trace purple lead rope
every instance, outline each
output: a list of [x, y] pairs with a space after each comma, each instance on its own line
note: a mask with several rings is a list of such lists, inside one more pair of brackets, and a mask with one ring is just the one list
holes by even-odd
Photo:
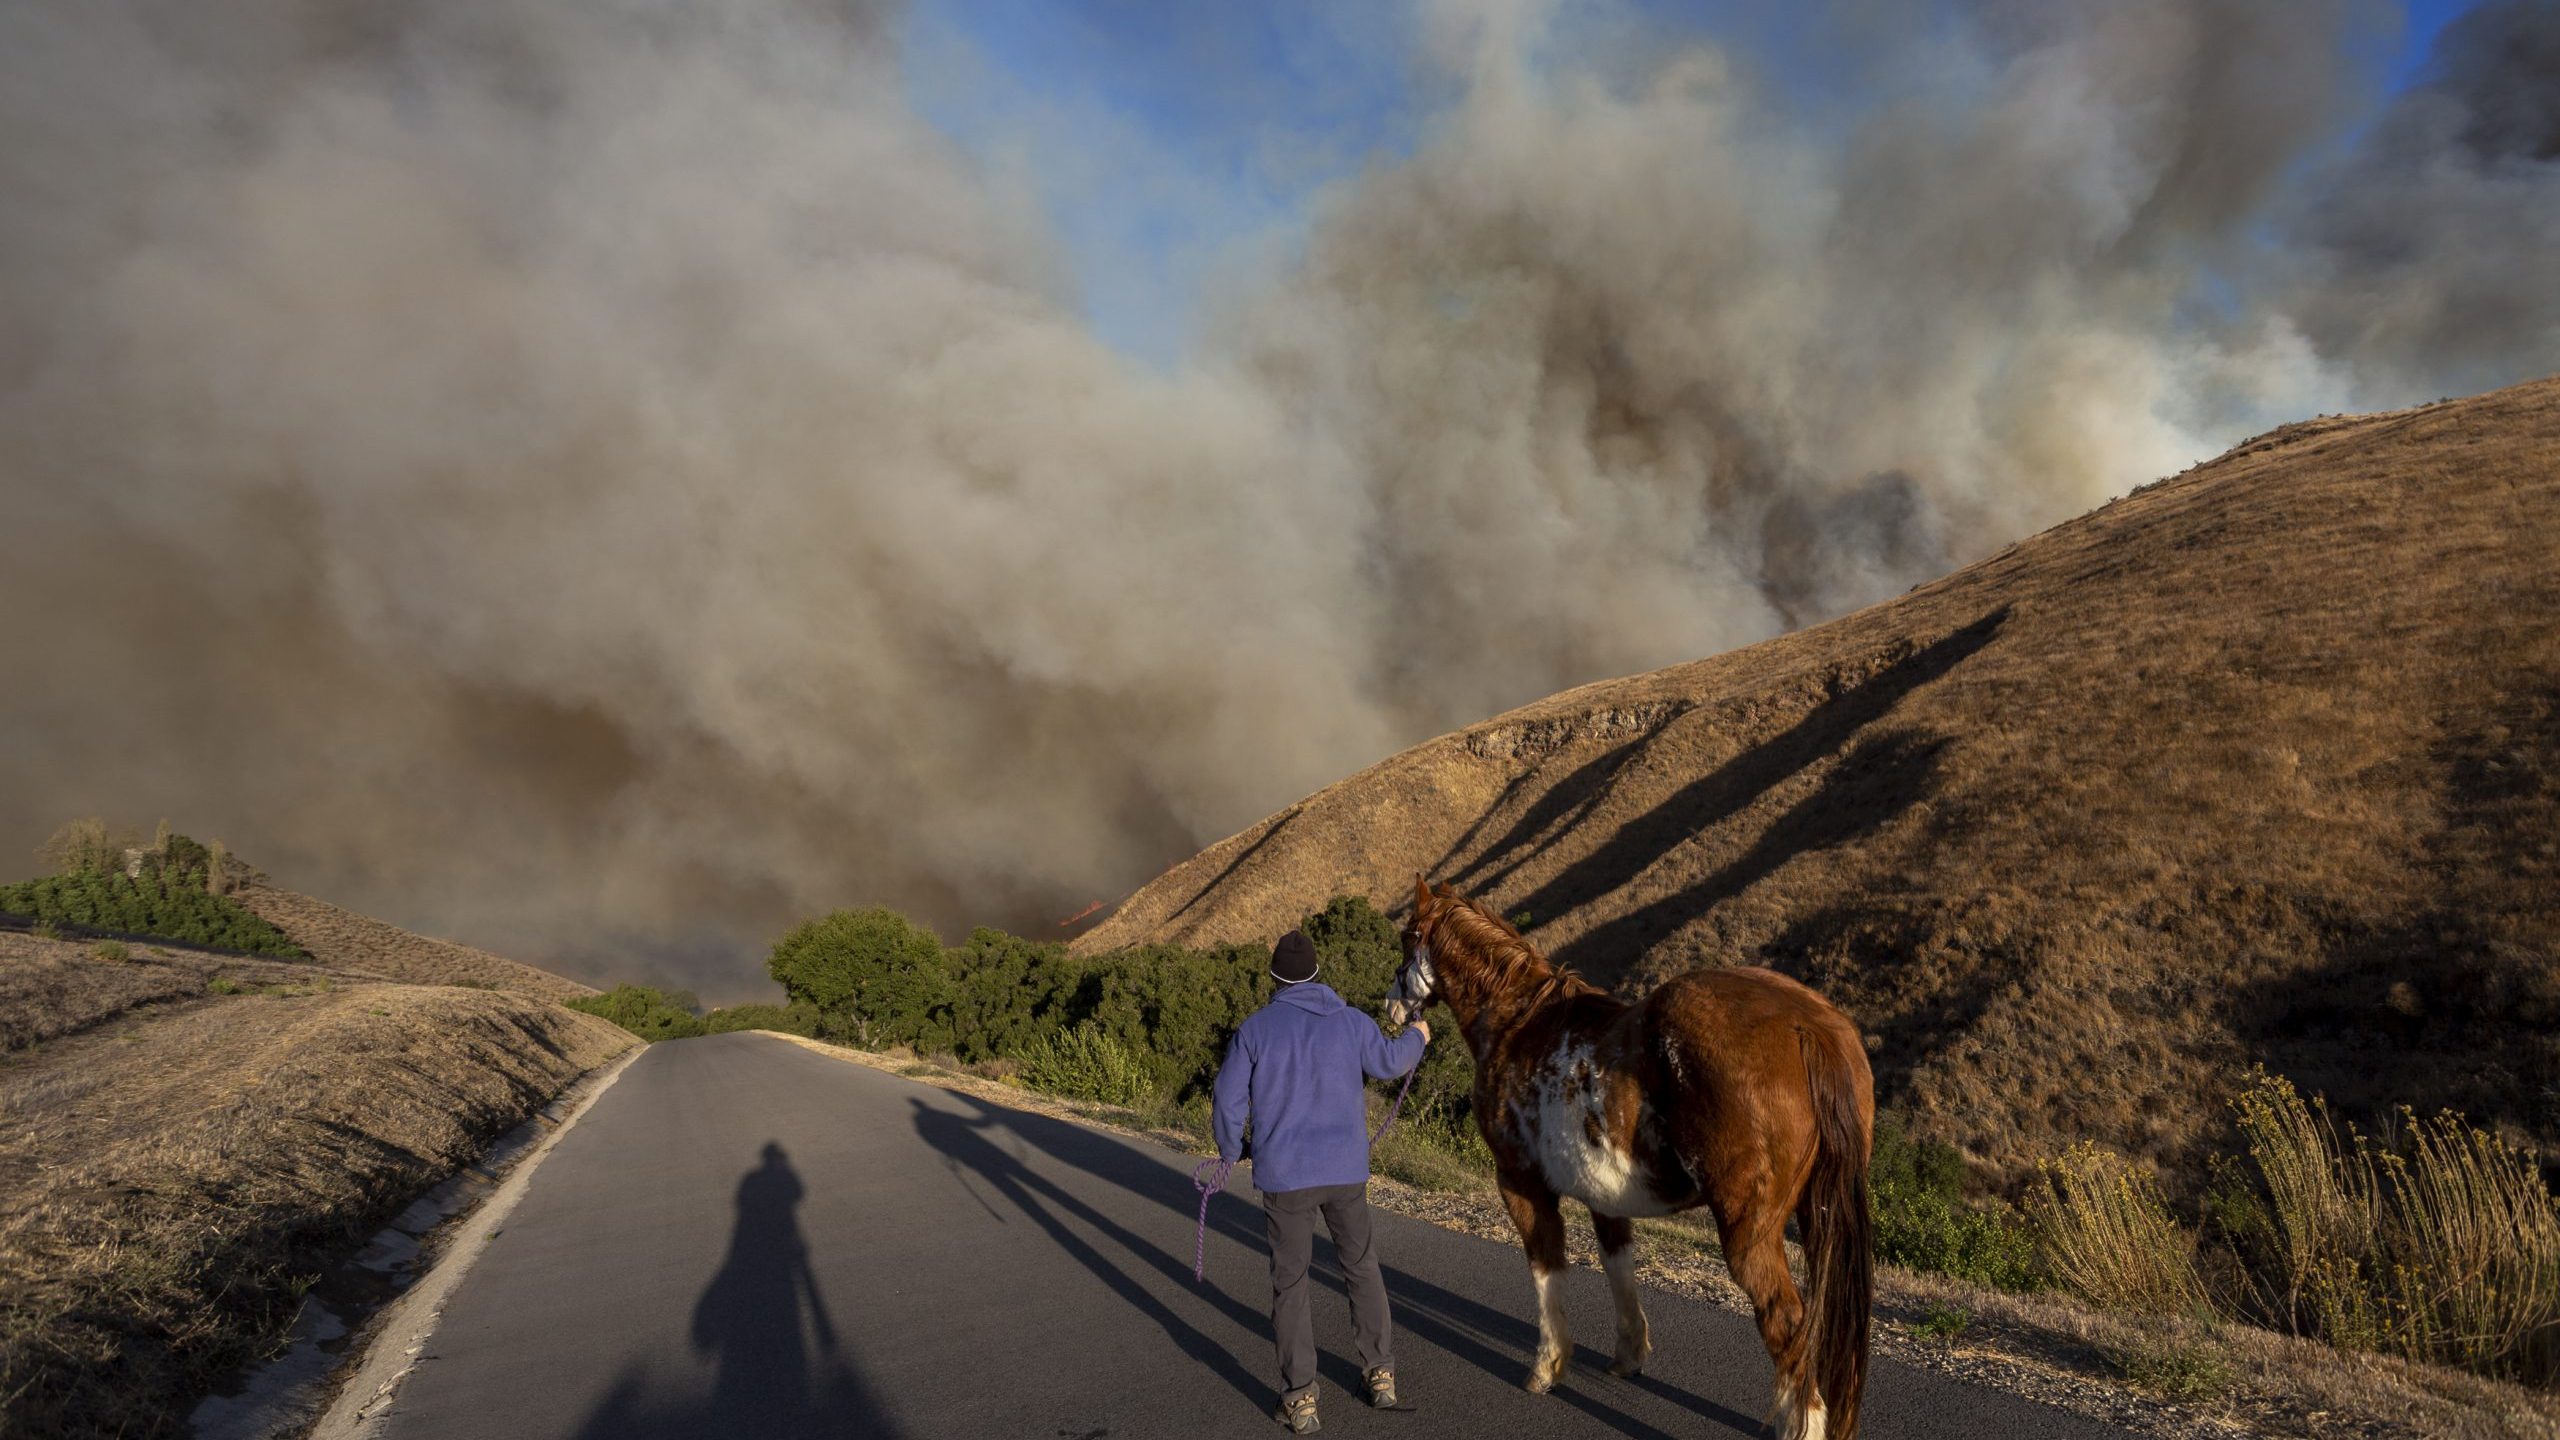
[[1224, 1190], [1236, 1162], [1214, 1157], [1195, 1168], [1193, 1180], [1200, 1196], [1199, 1214], [1195, 1240], [1195, 1283], [1205, 1280], [1205, 1239], [1207, 1212], [1212, 1196]]
[[[1211, 1198], [1225, 1189], [1236, 1162], [1214, 1157], [1196, 1167], [1192, 1178], [1201, 1198], [1195, 1237], [1195, 1283], [1205, 1281], [1205, 1242], [1207, 1214]], [[1409, 1070], [1388, 1113], [1371, 1137], [1369, 1145], [1372, 1150], [1396, 1120], [1420, 1066], [1418, 1062]]]

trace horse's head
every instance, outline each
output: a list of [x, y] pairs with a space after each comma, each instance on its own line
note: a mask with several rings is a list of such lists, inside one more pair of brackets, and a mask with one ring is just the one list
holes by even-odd
[[1427, 939], [1448, 901], [1434, 894], [1424, 877], [1416, 874], [1416, 907], [1400, 935], [1404, 960], [1385, 1001], [1386, 1016], [1393, 1025], [1402, 1026], [1426, 1009], [1436, 996], [1438, 980]]

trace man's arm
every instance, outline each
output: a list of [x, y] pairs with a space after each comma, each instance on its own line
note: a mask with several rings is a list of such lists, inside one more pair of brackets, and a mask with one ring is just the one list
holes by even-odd
[[1213, 1086], [1212, 1132], [1221, 1158], [1231, 1162], [1241, 1159], [1250, 1106], [1250, 1082], [1253, 1062], [1245, 1036], [1241, 1030], [1231, 1041]]
[[1362, 1057], [1363, 1071], [1372, 1079], [1394, 1079], [1402, 1076], [1418, 1064], [1427, 1046], [1429, 1030], [1420, 1020], [1412, 1023], [1398, 1036], [1391, 1040], [1364, 1015]]

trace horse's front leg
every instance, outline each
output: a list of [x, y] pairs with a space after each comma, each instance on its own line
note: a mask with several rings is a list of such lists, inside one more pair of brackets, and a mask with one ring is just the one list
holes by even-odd
[[1499, 1181], [1505, 1204], [1521, 1235], [1539, 1305], [1540, 1344], [1524, 1387], [1533, 1393], [1546, 1393], [1561, 1376], [1572, 1350], [1563, 1303], [1562, 1288], [1567, 1267], [1564, 1227], [1558, 1199], [1541, 1185], [1525, 1184], [1517, 1187], [1508, 1176]]
[[1642, 1309], [1635, 1276], [1637, 1257], [1631, 1220], [1592, 1212], [1592, 1219], [1613, 1296], [1617, 1322], [1617, 1348], [1609, 1373], [1624, 1378], [1640, 1373], [1650, 1354], [1649, 1325]]

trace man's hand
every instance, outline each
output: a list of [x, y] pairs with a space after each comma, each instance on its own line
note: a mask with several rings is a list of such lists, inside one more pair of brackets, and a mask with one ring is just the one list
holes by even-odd
[[1410, 1028], [1421, 1034], [1427, 1046], [1431, 1038], [1431, 1031], [1428, 1022], [1418, 1019], [1411, 1022]]

